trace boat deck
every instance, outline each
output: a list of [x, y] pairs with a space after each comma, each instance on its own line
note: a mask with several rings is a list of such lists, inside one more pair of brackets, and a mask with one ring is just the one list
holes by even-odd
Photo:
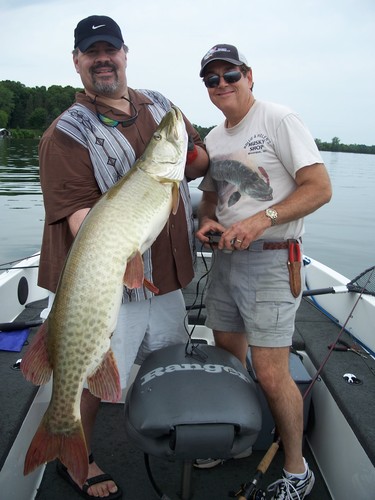
[[[372, 424], [374, 412], [374, 398], [369, 398], [368, 394], [375, 394], [375, 363], [371, 358], [364, 359], [352, 352], [334, 352], [323, 370], [322, 377], [351, 425], [373, 464], [375, 464], [375, 430]], [[147, 475], [143, 452], [132, 445], [125, 436], [123, 404], [102, 403], [95, 429], [93, 450], [97, 462], [104, 470], [109, 472], [124, 491], [124, 500], [150, 500], [163, 497], [156, 495]], [[27, 349], [26, 345], [20, 353], [0, 351], [0, 375], [3, 382], [1, 391], [2, 411], [0, 434], [0, 470], [4, 462], [36, 391], [35, 387], [25, 381], [19, 371], [14, 369], [14, 365]], [[242, 484], [252, 480], [257, 466], [265, 454], [265, 450], [255, 450], [249, 458], [238, 460], [228, 460], [221, 465], [209, 470], [194, 469], [192, 473], [193, 494], [192, 500], [214, 499], [219, 500], [230, 498], [230, 492], [237, 492]], [[317, 368], [328, 353], [327, 345], [336, 339], [340, 329], [317, 309], [310, 299], [303, 299], [297, 316], [294, 346], [299, 350], [305, 350]], [[169, 461], [150, 456], [151, 469], [157, 485], [165, 495], [164, 500], [180, 498], [182, 466], [181, 462]], [[82, 498], [56, 474], [54, 462], [47, 464], [43, 478], [35, 498], [39, 500], [72, 500]], [[304, 454], [316, 476], [316, 484], [308, 499], [315, 500], [327, 500], [331, 497], [305, 439]], [[284, 452], [280, 448], [259, 486], [263, 489], [272, 482], [280, 478]], [[39, 302], [27, 308], [20, 319], [34, 320], [44, 304]], [[364, 382], [360, 385], [347, 385], [342, 376], [346, 372], [354, 373]], [[196, 286], [195, 282], [184, 292], [187, 304], [192, 304], [195, 298]], [[309, 427], [314, 426], [314, 408], [311, 406]], [[32, 499], [14, 496], [14, 500], [28, 500]], [[196, 319], [196, 310], [190, 314], [192, 320]], [[35, 332], [34, 327], [29, 336], [30, 341]], [[351, 397], [341, 397], [350, 391]], [[349, 340], [346, 333], [344, 339]]]

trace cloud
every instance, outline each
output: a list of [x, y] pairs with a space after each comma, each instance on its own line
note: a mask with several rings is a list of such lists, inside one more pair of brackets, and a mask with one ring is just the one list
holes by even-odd
[[81, 82], [74, 70], [71, 58], [74, 28], [79, 20], [93, 14], [102, 14], [112, 16], [122, 28], [125, 40], [129, 47], [128, 82], [134, 88], [151, 88], [159, 90], [181, 107], [192, 122], [204, 126], [215, 125], [223, 119], [221, 114], [210, 102], [199, 77], [200, 59], [210, 47], [219, 42], [236, 44], [246, 55], [254, 73], [256, 98], [288, 105], [300, 114], [311, 130], [314, 137], [330, 141], [335, 135], [344, 143], [375, 144], [373, 121], [375, 110], [373, 84], [375, 73], [373, 50], [375, 43], [374, 17], [375, 5], [372, 0], [313, 0], [267, 0], [204, 0], [157, 0], [142, 0], [142, 9], [137, 1], [127, 0], [115, 4], [94, 0], [37, 1], [1, 0], [2, 28], [0, 34], [2, 53], [0, 80], [15, 80], [30, 86], [71, 85], [80, 88]]

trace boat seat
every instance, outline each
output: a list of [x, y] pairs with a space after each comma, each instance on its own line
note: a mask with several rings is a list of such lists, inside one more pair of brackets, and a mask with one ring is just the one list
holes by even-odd
[[174, 458], [183, 462], [183, 470], [181, 499], [191, 498], [191, 464], [195, 458], [231, 458], [252, 446], [256, 440], [261, 427], [261, 410], [256, 385], [238, 359], [226, 351], [217, 347], [204, 344], [181, 344], [164, 348], [150, 354], [142, 365], [133, 383], [128, 391], [125, 403], [125, 427], [129, 440], [146, 454], [167, 459]]

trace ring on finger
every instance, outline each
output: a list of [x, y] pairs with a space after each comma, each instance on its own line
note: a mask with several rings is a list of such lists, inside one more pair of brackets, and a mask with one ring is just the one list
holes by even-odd
[[238, 239], [236, 239], [236, 242], [240, 244], [242, 243], [242, 240]]

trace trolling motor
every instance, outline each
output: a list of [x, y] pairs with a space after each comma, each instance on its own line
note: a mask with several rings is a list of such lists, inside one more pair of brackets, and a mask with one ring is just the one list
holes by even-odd
[[[183, 469], [180, 500], [190, 500], [192, 496], [192, 462], [196, 457], [207, 458], [213, 455], [225, 458], [231, 458], [254, 444], [261, 428], [262, 415], [256, 385], [238, 358], [221, 348], [204, 344], [193, 344], [189, 342], [187, 346], [179, 344], [163, 348], [151, 353], [143, 363], [133, 383], [128, 391], [125, 404], [125, 429], [130, 441], [148, 455], [169, 460], [173, 458], [181, 462]], [[148, 475], [155, 490], [161, 499], [169, 498], [159, 489], [155, 487], [156, 482]]]

